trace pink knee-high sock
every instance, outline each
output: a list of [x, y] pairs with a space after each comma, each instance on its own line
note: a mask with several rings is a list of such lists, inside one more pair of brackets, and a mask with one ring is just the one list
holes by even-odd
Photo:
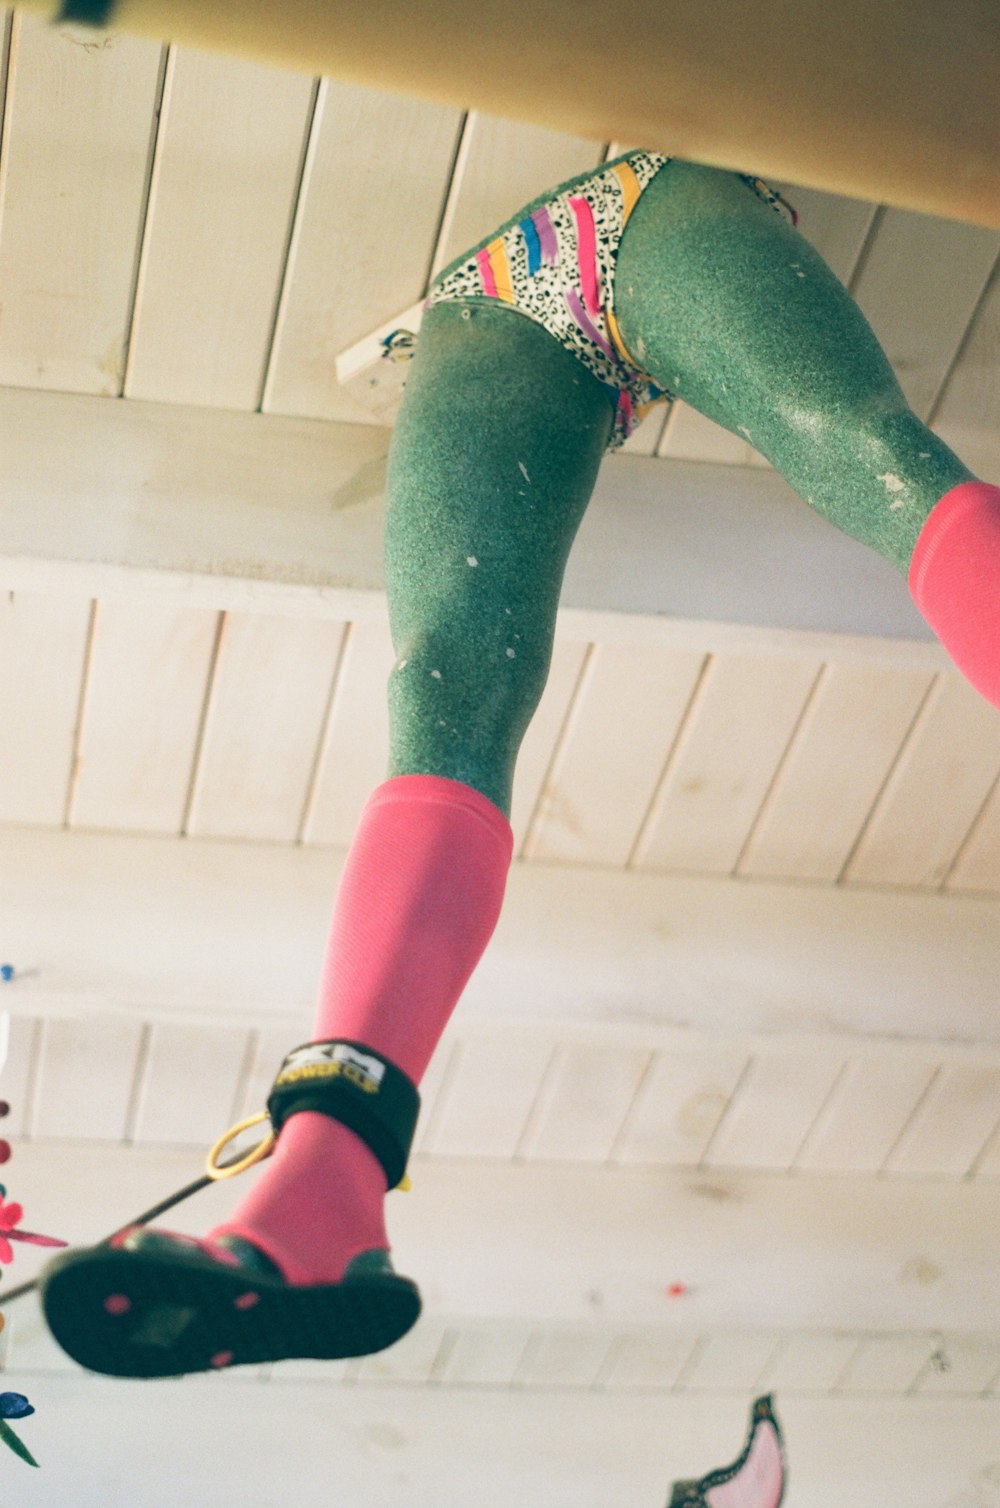
[[1000, 487], [973, 480], [949, 490], [932, 510], [918, 539], [909, 568], [908, 581], [913, 598], [962, 673], [987, 700], [1000, 709]]
[[[453, 1009], [494, 930], [500, 912], [512, 848], [511, 828], [499, 809], [476, 790], [455, 780], [410, 774], [389, 780], [373, 793], [363, 813], [337, 895], [321, 983], [313, 1040], [343, 1037], [373, 1047], [419, 1083]], [[300, 1112], [287, 1120], [271, 1159], [231, 1219], [211, 1233], [242, 1235], [277, 1262], [288, 1280], [297, 1283], [335, 1282], [351, 1258], [364, 1250], [388, 1247], [383, 1212], [386, 1178], [374, 1154], [346, 1127], [317, 1112]]]

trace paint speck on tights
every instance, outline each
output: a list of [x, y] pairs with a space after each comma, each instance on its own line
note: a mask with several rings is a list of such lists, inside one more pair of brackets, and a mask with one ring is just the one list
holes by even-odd
[[931, 453], [929, 452], [919, 452], [919, 459], [931, 459]]
[[401, 670], [406, 668], [408, 664], [408, 659], [403, 659], [398, 662], [398, 669]]
[[877, 480], [883, 483], [888, 493], [895, 495], [901, 492], [905, 489], [905, 484], [901, 478], [897, 475], [892, 473], [885, 473], [877, 476]]
[[441, 681], [442, 675], [439, 669], [433, 669], [430, 673], [431, 677]]
[[512, 659], [516, 657], [516, 651], [512, 648], [508, 647], [506, 650], [506, 654], [507, 658]]
[[738, 426], [739, 431], [749, 442], [751, 439], [751, 435], [749, 430], [747, 427], [740, 425], [742, 426]]
[[523, 461], [518, 461], [519, 470], [520, 470], [525, 480], [530, 484], [531, 479]]
[[479, 563], [477, 557], [471, 555], [466, 557], [467, 565], [471, 568], [477, 567]]

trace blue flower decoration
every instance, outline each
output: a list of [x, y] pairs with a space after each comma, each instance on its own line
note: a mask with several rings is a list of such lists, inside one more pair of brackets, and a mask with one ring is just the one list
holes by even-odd
[[39, 1466], [32, 1454], [7, 1423], [7, 1419], [21, 1419], [33, 1414], [35, 1410], [24, 1395], [14, 1392], [1, 1392], [0, 1397], [0, 1441], [28, 1464], [34, 1467]]
[[27, 1417], [35, 1412], [34, 1408], [29, 1402], [26, 1396], [15, 1392], [1, 1392], [0, 1397], [0, 1418], [7, 1419], [14, 1419]]

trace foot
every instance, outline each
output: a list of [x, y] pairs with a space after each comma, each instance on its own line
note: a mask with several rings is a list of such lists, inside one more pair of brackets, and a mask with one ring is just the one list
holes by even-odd
[[215, 1243], [234, 1237], [252, 1244], [272, 1261], [288, 1281], [294, 1284], [334, 1284], [342, 1279], [350, 1262], [361, 1252], [389, 1248], [384, 1215], [386, 1180], [383, 1168], [368, 1146], [344, 1125], [321, 1113], [307, 1112], [293, 1115], [281, 1129], [273, 1155], [263, 1164], [231, 1217], [209, 1233], [209, 1241]]
[[99, 1246], [63, 1254], [43, 1273], [41, 1296], [46, 1319], [57, 1342], [84, 1367], [109, 1375], [147, 1378], [172, 1376], [294, 1358], [334, 1359], [370, 1354], [390, 1346], [411, 1328], [421, 1311], [417, 1286], [395, 1272], [384, 1248], [361, 1252], [350, 1261], [338, 1282], [298, 1284], [288, 1281], [276, 1264], [251, 1243], [233, 1235], [202, 1242], [160, 1231], [133, 1227]]

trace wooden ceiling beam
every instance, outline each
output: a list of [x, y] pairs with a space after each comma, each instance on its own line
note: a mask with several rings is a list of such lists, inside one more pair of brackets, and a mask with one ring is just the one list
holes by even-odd
[[[656, 1032], [677, 1030], [690, 1043], [703, 1034], [848, 1038], [873, 1044], [878, 1037], [948, 1044], [997, 1044], [996, 967], [1000, 901], [982, 897], [687, 876], [520, 863], [512, 871], [505, 910], [491, 946], [468, 988], [461, 1011], [463, 1031], [480, 1023], [503, 1030], [579, 1026], [594, 1041], [605, 1032], [651, 1046]], [[311, 1018], [332, 898], [343, 856], [338, 850], [289, 845], [8, 828], [0, 845], [4, 957], [18, 972], [2, 989], [2, 1006], [20, 1014], [99, 1015], [250, 1026], [285, 1023], [300, 1032]]]
[[460, 0], [437, 0], [433, 7], [390, 0], [287, 0], [282, 6], [226, 0], [27, 0], [30, 7], [50, 17], [68, 13], [164, 40], [232, 52], [528, 121], [597, 140], [637, 142], [650, 148], [836, 192], [1000, 227], [1000, 98], [995, 84], [1000, 53], [1000, 15], [980, 0], [913, 0], [875, 7], [867, 0], [802, 0], [791, 11], [785, 0], [765, 0], [717, 11], [714, 25], [700, 0], [669, 0], [613, 18], [600, 0], [510, 0], [502, 7], [472, 10]]
[[[242, 412], [9, 388], [0, 390], [0, 589], [87, 595], [168, 593], [190, 606], [358, 620], [385, 613], [380, 533], [389, 429]], [[701, 650], [776, 650], [939, 669], [949, 665], [894, 567], [822, 520], [771, 470], [623, 456], [606, 463], [570, 560], [562, 601], [561, 632], [570, 638], [669, 643]]]
[[[381, 1367], [391, 1373], [395, 1352], [376, 1357], [363, 1385], [341, 1385], [338, 1368], [281, 1363], [259, 1384], [240, 1371], [228, 1378], [191, 1376], [178, 1383], [132, 1386], [90, 1374], [54, 1375], [50, 1359], [41, 1378], [11, 1368], [10, 1387], [24, 1387], [39, 1410], [22, 1433], [44, 1467], [44, 1483], [34, 1501], [102, 1508], [110, 1501], [140, 1504], [173, 1501], [195, 1505], [284, 1503], [293, 1472], [296, 1508], [325, 1508], [332, 1502], [359, 1508], [435, 1508], [597, 1504], [663, 1508], [673, 1479], [695, 1477], [734, 1458], [744, 1438], [750, 1385], [671, 1394], [632, 1387], [611, 1391], [580, 1386], [505, 1390], [484, 1386], [394, 1384], [377, 1380]], [[778, 1390], [777, 1405], [787, 1437], [793, 1497], [815, 1508], [842, 1508], [863, 1493], [871, 1503], [935, 1508], [944, 1503], [987, 1504], [996, 1469], [999, 1402], [994, 1398], [926, 1396], [808, 1396], [808, 1389]], [[151, 1462], [162, 1460], [163, 1489], [152, 1486]], [[19, 1486], [18, 1501], [32, 1501]]]
[[[586, 1330], [610, 1336], [629, 1326], [649, 1327], [654, 1336], [765, 1332], [780, 1337], [810, 1331], [991, 1333], [996, 1342], [1000, 1311], [995, 1279], [995, 1234], [1000, 1216], [1000, 1183], [773, 1174], [543, 1163], [487, 1163], [475, 1158], [429, 1158], [412, 1162], [413, 1190], [390, 1196], [386, 1214], [396, 1262], [422, 1286], [427, 1315], [462, 1324], [477, 1319]], [[83, 1141], [20, 1143], [16, 1153], [18, 1187], [34, 1228], [86, 1245], [199, 1175], [201, 1158], [195, 1148], [126, 1147]], [[228, 1217], [246, 1188], [246, 1178], [215, 1185], [169, 1213], [168, 1228], [195, 1235]], [[45, 1251], [18, 1249], [17, 1280], [31, 1276], [48, 1260]], [[677, 1281], [690, 1291], [674, 1300], [667, 1289]]]

